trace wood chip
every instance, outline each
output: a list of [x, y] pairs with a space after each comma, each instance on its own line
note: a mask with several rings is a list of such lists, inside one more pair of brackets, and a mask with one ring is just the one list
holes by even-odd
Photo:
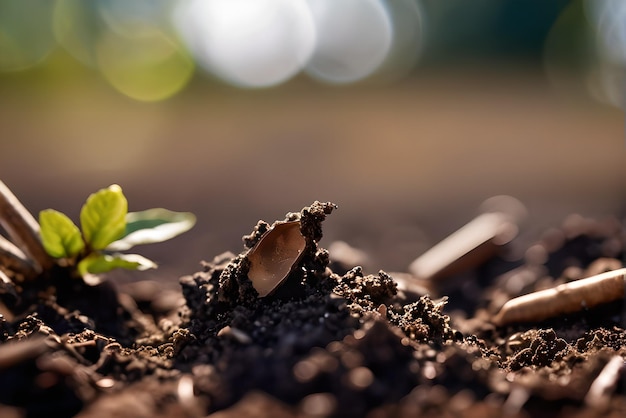
[[475, 267], [479, 265], [496, 254], [500, 247], [510, 242], [518, 233], [518, 224], [525, 215], [525, 207], [516, 199], [509, 196], [497, 196], [484, 202], [483, 207], [485, 212], [475, 218], [426, 252], [411, 263], [408, 271], [420, 279], [441, 279]]
[[515, 298], [505, 303], [493, 320], [496, 325], [504, 325], [519, 322], [537, 322], [560, 315], [579, 311], [586, 308], [591, 308], [623, 298], [625, 293], [626, 268], [622, 268], [557, 286], [553, 288], [542, 290]]

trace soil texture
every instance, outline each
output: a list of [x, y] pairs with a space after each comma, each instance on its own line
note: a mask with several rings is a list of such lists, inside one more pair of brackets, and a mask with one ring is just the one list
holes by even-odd
[[[494, 256], [453, 275], [428, 282], [403, 273], [383, 272], [368, 274], [339, 254], [335, 256], [320, 246], [323, 220], [337, 208], [333, 204], [317, 202], [273, 225], [260, 221], [245, 238], [241, 254], [224, 253], [203, 264], [200, 271], [180, 278], [182, 292], [162, 290], [157, 282], [143, 281], [116, 287], [106, 281], [95, 286], [70, 277], [61, 269], [42, 284], [19, 284], [17, 301], [6, 293], [0, 319], [0, 417], [74, 416], [85, 417], [377, 417], [440, 416], [461, 417], [626, 416], [626, 340], [624, 298], [545, 320], [495, 326], [493, 319], [505, 302], [515, 297], [623, 267], [626, 227], [617, 218], [598, 221], [572, 216], [528, 247], [523, 258], [511, 258], [505, 248]], [[286, 237], [273, 240], [276, 251], [259, 251], [263, 256], [249, 257], [276, 225], [297, 222], [304, 242], [293, 258]], [[263, 298], [249, 277], [251, 267], [269, 271], [277, 263], [285, 277], [267, 276], [279, 284]]]

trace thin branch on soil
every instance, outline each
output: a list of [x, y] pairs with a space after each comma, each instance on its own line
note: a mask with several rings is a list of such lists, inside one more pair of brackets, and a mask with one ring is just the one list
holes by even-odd
[[612, 392], [614, 391], [622, 369], [624, 368], [624, 360], [620, 355], [616, 355], [608, 362], [598, 376], [593, 382], [585, 398], [585, 403], [590, 406], [597, 408], [608, 406]]
[[[501, 213], [487, 213], [479, 216], [462, 227], [412, 262], [408, 270], [417, 277], [424, 279], [434, 279], [446, 277], [459, 271], [463, 271], [478, 265], [495, 254], [502, 245], [510, 241], [516, 234], [515, 225], [507, 220]], [[498, 236], [507, 236], [499, 240]]]
[[[18, 298], [17, 292], [14, 284], [8, 276], [0, 270], [0, 295], [7, 296], [12, 300], [12, 302], [16, 301]], [[2, 312], [1, 308], [0, 312]]]
[[626, 273], [626, 268], [622, 268], [557, 286], [553, 288], [542, 290], [515, 298], [505, 303], [492, 322], [500, 326], [517, 322], [531, 322], [540, 321], [560, 315], [579, 311], [585, 308], [590, 308], [624, 298], [625, 293]]
[[39, 233], [39, 224], [26, 208], [21, 204], [17, 198], [4, 183], [0, 180], [0, 224], [4, 229], [13, 241], [26, 254], [40, 267], [45, 270], [50, 269], [53, 265], [53, 260], [46, 252], [40, 240]]
[[440, 279], [475, 267], [496, 254], [502, 246], [510, 242], [518, 234], [518, 224], [525, 215], [525, 208], [518, 200], [508, 196], [497, 196], [484, 202], [482, 207], [485, 211], [416, 259], [409, 265], [409, 272], [421, 279]]
[[17, 247], [5, 238], [0, 235], [0, 264], [10, 270], [16, 273], [21, 274], [29, 278], [35, 276], [37, 272], [35, 267], [30, 259]]

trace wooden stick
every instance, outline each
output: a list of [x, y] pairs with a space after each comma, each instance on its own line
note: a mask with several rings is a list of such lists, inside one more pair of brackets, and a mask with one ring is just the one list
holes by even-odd
[[612, 392], [614, 392], [615, 388], [620, 377], [620, 373], [624, 368], [625, 361], [620, 355], [616, 355], [609, 361], [591, 385], [588, 392], [585, 397], [584, 401], [588, 405], [599, 409], [605, 407], [609, 404]]
[[552, 288], [532, 293], [515, 298], [505, 303], [493, 320], [495, 324], [500, 326], [517, 322], [537, 322], [563, 314], [576, 312], [586, 308], [590, 308], [624, 298], [626, 282], [626, 268], [622, 268], [557, 286]]
[[37, 273], [36, 267], [30, 259], [17, 247], [1, 235], [0, 237], [0, 265], [1, 265], [14, 272], [22, 275], [27, 278], [33, 278]]
[[8, 276], [6, 276], [0, 269], [0, 295], [1, 295], [8, 299], [9, 304], [11, 304], [18, 300], [17, 290], [16, 292], [15, 286]]
[[495, 196], [482, 203], [482, 213], [416, 259], [409, 265], [409, 272], [421, 279], [433, 280], [442, 279], [477, 266], [489, 259], [498, 252], [501, 247], [511, 241], [518, 234], [518, 225], [526, 215], [526, 210], [522, 203], [510, 196]]
[[54, 263], [53, 259], [47, 254], [40, 240], [39, 233], [39, 225], [34, 218], [2, 181], [0, 181], [0, 224], [4, 229], [15, 244], [41, 268], [46, 270], [52, 267]]

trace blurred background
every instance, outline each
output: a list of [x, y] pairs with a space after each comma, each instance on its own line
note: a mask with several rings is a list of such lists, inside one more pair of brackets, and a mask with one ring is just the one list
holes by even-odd
[[625, 130], [626, 2], [615, 0], [572, 1], [510, 0], [135, 0], [0, 0], [0, 177], [34, 214], [50, 206], [76, 219], [87, 194], [116, 182], [123, 187], [132, 211], [155, 207], [195, 212], [199, 222], [193, 230], [170, 242], [137, 249], [162, 264], [155, 276], [176, 285], [176, 277], [196, 271], [200, 262], [227, 250], [240, 252], [242, 235], [249, 233], [259, 218], [271, 222], [316, 200], [332, 201], [340, 207], [326, 222], [323, 246], [340, 239], [368, 252], [370, 272], [404, 270], [415, 257], [477, 215], [482, 200], [501, 193], [516, 196], [530, 211], [522, 235], [531, 239], [574, 212], [593, 217], [624, 216], [626, 208], [626, 135]]

